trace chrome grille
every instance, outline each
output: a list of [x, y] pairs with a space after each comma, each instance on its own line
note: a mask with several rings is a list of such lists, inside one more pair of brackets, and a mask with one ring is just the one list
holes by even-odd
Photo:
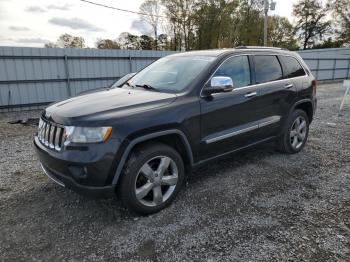
[[64, 127], [48, 121], [41, 118], [39, 122], [38, 133], [38, 137], [42, 144], [43, 144], [47, 147], [48, 147], [57, 151], [60, 151], [62, 147], [63, 141], [63, 139]]

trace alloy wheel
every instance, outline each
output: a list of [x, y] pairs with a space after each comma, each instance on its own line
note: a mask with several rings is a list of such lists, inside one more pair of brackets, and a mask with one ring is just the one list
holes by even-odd
[[305, 141], [306, 136], [307, 132], [307, 124], [306, 119], [302, 116], [298, 116], [293, 123], [290, 133], [290, 141], [291, 145], [294, 149], [298, 149], [302, 146]]
[[152, 207], [160, 205], [169, 199], [172, 194], [173, 194], [177, 184], [178, 178], [178, 168], [174, 160], [167, 156], [158, 156], [146, 161], [140, 169], [136, 177], [135, 186], [135, 194], [137, 199], [144, 205]]

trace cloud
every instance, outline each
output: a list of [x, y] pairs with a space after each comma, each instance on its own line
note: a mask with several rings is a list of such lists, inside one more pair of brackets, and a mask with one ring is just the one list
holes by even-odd
[[49, 5], [45, 8], [50, 9], [64, 11], [68, 11], [70, 9], [71, 5], [72, 4], [58, 5], [50, 4], [52, 5]]
[[142, 34], [148, 35], [152, 34], [153, 31], [151, 26], [141, 19], [137, 19], [132, 22], [131, 29], [133, 29], [141, 33]]
[[41, 38], [21, 38], [14, 40], [19, 43], [26, 43], [41, 44], [50, 42], [49, 40]]
[[[3, 41], [14, 41], [14, 39], [12, 38], [8, 38], [0, 37], [0, 40]], [[1, 1], [2, 1], [3, 0], [1, 0]]]
[[9, 26], [9, 29], [12, 31], [29, 31], [31, 30], [27, 27], [21, 26]]
[[100, 31], [104, 31], [104, 30], [92, 24], [87, 21], [77, 18], [65, 19], [67, 18], [54, 17], [49, 20], [49, 23], [60, 26], [67, 27], [73, 29], [80, 29], [88, 31], [93, 31], [97, 32]]
[[25, 10], [29, 12], [38, 13], [42, 13], [46, 12], [46, 10], [39, 6], [30, 6], [25, 9]]
[[49, 10], [53, 10], [68, 11], [72, 5], [71, 4], [59, 5], [52, 4], [45, 7], [45, 8], [38, 6], [30, 6], [25, 9], [26, 11], [36, 13], [43, 13], [48, 11]]

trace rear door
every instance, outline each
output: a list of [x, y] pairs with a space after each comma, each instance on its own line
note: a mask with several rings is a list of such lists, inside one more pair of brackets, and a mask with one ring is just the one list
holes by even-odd
[[306, 87], [310, 87], [311, 83], [307, 76], [308, 76], [305, 71], [303, 67], [300, 63], [295, 57], [284, 55], [280, 55], [279, 58], [281, 62], [283, 69], [284, 78], [289, 80], [289, 82], [293, 84], [295, 87], [295, 91], [303, 90]]
[[259, 126], [258, 136], [260, 140], [270, 137], [278, 135], [281, 128], [282, 119], [287, 109], [293, 101], [295, 92], [294, 93], [295, 87], [293, 81], [283, 78], [283, 72], [282, 67], [277, 55], [263, 54], [265, 55], [254, 55], [254, 67], [255, 83], [259, 88], [259, 95], [263, 104], [258, 106], [262, 112], [261, 120]]

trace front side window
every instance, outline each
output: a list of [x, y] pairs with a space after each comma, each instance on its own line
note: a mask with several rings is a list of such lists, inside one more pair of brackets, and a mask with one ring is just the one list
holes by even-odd
[[256, 82], [259, 83], [263, 83], [272, 81], [282, 79], [282, 70], [279, 62], [276, 56], [268, 55], [256, 55], [255, 58], [255, 70]]
[[237, 56], [228, 59], [220, 66], [214, 74], [213, 76], [222, 76], [231, 77], [235, 89], [236, 88], [246, 86], [250, 84], [250, 70], [248, 58], [247, 56]]
[[204, 56], [168, 56], [160, 59], [139, 72], [132, 79], [128, 81], [128, 84], [132, 86], [142, 86], [147, 85], [158, 91], [171, 92], [178, 92], [184, 89], [215, 59], [214, 57]]
[[280, 58], [283, 66], [284, 76], [286, 78], [290, 78], [294, 77], [303, 76], [305, 75], [305, 71], [304, 70], [298, 61], [293, 57], [285, 56], [281, 56]]

